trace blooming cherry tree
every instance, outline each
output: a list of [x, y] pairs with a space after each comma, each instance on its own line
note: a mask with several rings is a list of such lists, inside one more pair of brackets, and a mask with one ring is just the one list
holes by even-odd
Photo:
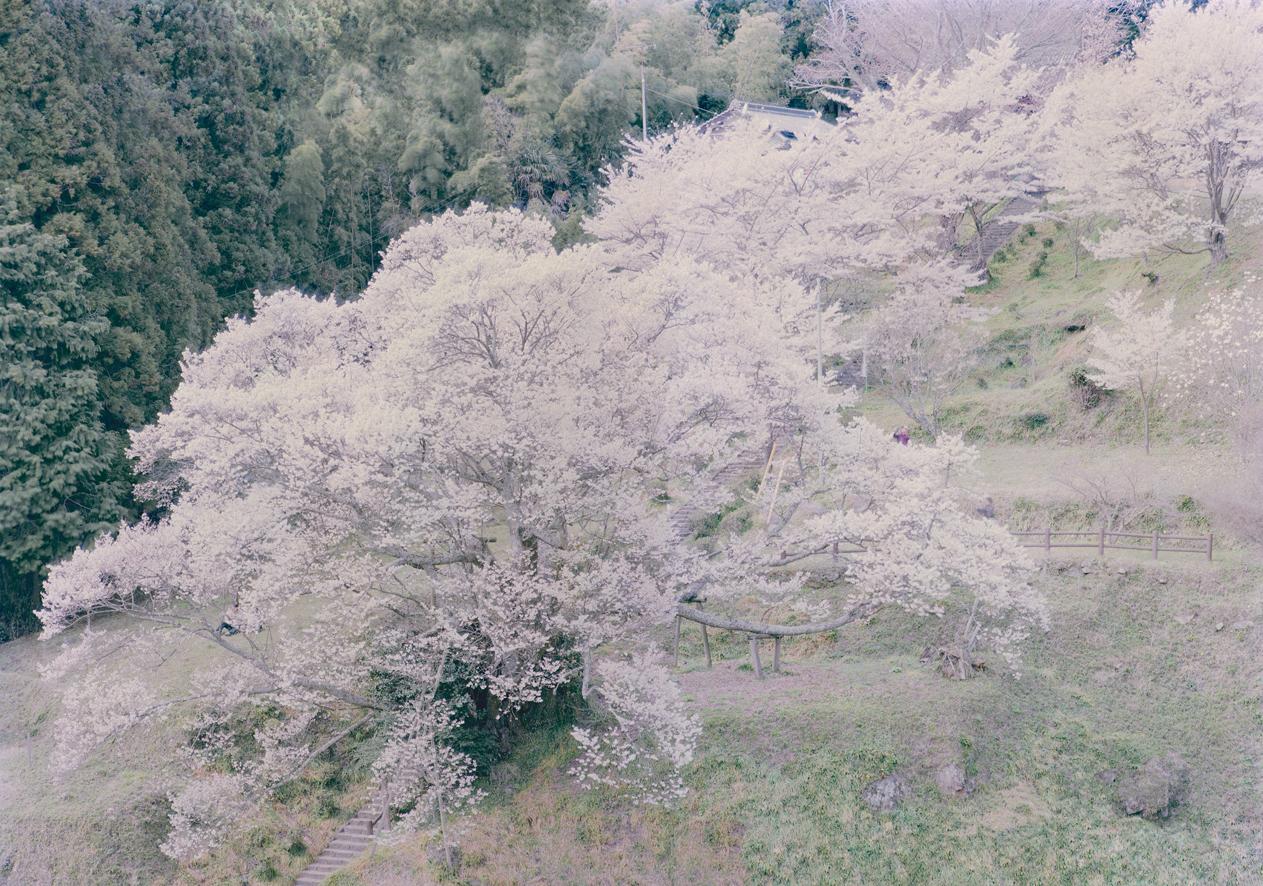
[[925, 266], [911, 269], [902, 274], [891, 297], [874, 311], [865, 331], [866, 349], [879, 386], [897, 405], [932, 438], [939, 433], [939, 419], [945, 400], [956, 391], [976, 364], [975, 351], [982, 341], [976, 313], [965, 302], [963, 293], [949, 271], [945, 277], [940, 266]]
[[1041, 71], [1045, 80], [1054, 79], [1075, 63], [1102, 61], [1114, 48], [1120, 35], [1119, 20], [1110, 13], [1126, 5], [1098, 0], [992, 0], [946, 3], [935, 0], [824, 0], [814, 36], [815, 48], [810, 57], [795, 68], [793, 85], [843, 99], [852, 93], [878, 91], [896, 80], [958, 68], [966, 63], [970, 52], [984, 50], [1003, 35], [1013, 35], [1017, 60], [1027, 67]]
[[[963, 516], [913, 524], [909, 508], [947, 513], [942, 470], [948, 450], [888, 455], [871, 449], [871, 429], [839, 427], [840, 397], [814, 383], [809, 333], [797, 323], [802, 291], [790, 278], [612, 242], [553, 252], [546, 222], [477, 206], [415, 227], [393, 244], [362, 297], [341, 305], [288, 292], [258, 299], [253, 320], [233, 320], [207, 351], [189, 356], [169, 413], [133, 436], [132, 450], [158, 516], [119, 528], [50, 570], [41, 617], [49, 637], [103, 614], [122, 615], [215, 651], [187, 686], [148, 686], [138, 675], [102, 672], [75, 690], [108, 703], [108, 712], [61, 723], [66, 766], [104, 742], [159, 716], [188, 716], [200, 739], [189, 764], [196, 774], [231, 770], [231, 781], [194, 779], [176, 799], [170, 853], [190, 856], [222, 836], [236, 806], [265, 796], [367, 716], [388, 738], [374, 771], [396, 796], [417, 801], [404, 825], [446, 828], [446, 817], [477, 799], [470, 760], [443, 743], [453, 715], [439, 691], [458, 674], [504, 715], [567, 683], [579, 684], [600, 721], [575, 733], [583, 752], [575, 772], [588, 784], [618, 780], [643, 799], [661, 801], [679, 794], [678, 768], [690, 760], [698, 726], [652, 655], [652, 629], [678, 613], [678, 598], [692, 587], [734, 602], [747, 590], [799, 602], [806, 574], [781, 572], [786, 544], [824, 545], [831, 529], [803, 524], [812, 508], [852, 510], [861, 499], [866, 522], [845, 531], [872, 535], [871, 558], [929, 559], [928, 550], [974, 550], [979, 559], [855, 573], [857, 599], [847, 610], [936, 595], [926, 613], [941, 611], [948, 590], [993, 600], [993, 616], [1028, 621], [986, 577], [965, 570], [995, 555], [1013, 588], [1021, 585], [1025, 562], [1011, 539], [1005, 548]], [[764, 530], [707, 552], [676, 537], [652, 495], [665, 486], [684, 505], [711, 510], [734, 495], [725, 480], [761, 434], [797, 441], [798, 463]], [[235, 715], [267, 708], [250, 756], [241, 756], [227, 738]], [[68, 661], [87, 653], [96, 635], [83, 629], [66, 653]], [[873, 478], [894, 473], [906, 479], [884, 487]], [[378, 692], [382, 679], [407, 691]]]
[[1183, 336], [1183, 345], [1173, 372], [1173, 393], [1212, 420], [1241, 419], [1251, 406], [1263, 400], [1263, 296], [1258, 287], [1257, 274], [1247, 274], [1243, 286], [1212, 290]]
[[1155, 397], [1162, 382], [1170, 373], [1170, 368], [1178, 351], [1173, 334], [1174, 300], [1167, 300], [1160, 308], [1147, 312], [1143, 308], [1139, 291], [1117, 293], [1108, 303], [1116, 321], [1114, 327], [1094, 329], [1091, 340], [1092, 354], [1088, 361], [1089, 375], [1104, 388], [1134, 391], [1141, 405], [1145, 452], [1150, 452], [1150, 416]]
[[1166, 2], [1151, 11], [1143, 36], [1134, 43], [1134, 56], [1085, 70], [1058, 89], [1056, 124], [1060, 183], [1072, 200], [1090, 198], [1100, 213], [1116, 221], [1090, 246], [1099, 258], [1118, 257], [1153, 249], [1208, 252], [1215, 263], [1228, 256], [1228, 222], [1242, 215], [1251, 184], [1263, 169], [1263, 6], [1243, 0], [1215, 0], [1194, 11], [1188, 3]]

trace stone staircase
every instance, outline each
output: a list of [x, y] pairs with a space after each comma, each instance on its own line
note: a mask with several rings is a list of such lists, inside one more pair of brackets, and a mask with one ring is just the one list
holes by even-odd
[[983, 233], [981, 245], [981, 260], [979, 260], [978, 242], [972, 240], [961, 248], [962, 252], [973, 260], [973, 270], [983, 271], [993, 255], [1007, 244], [1016, 230], [1027, 222], [1020, 217], [1037, 208], [1042, 201], [1045, 191], [1035, 190], [1011, 199], [1004, 207]]
[[[376, 833], [390, 830], [391, 787], [389, 784], [378, 789], [364, 806], [336, 832], [333, 838], [321, 853], [304, 869], [295, 882], [297, 886], [316, 886], [358, 858], [372, 846]], [[403, 778], [416, 778], [415, 770], [408, 770], [401, 774]]]
[[371, 801], [337, 831], [333, 839], [325, 848], [303, 871], [296, 880], [296, 886], [316, 886], [363, 854], [373, 844], [372, 825], [380, 812]]
[[[760, 444], [747, 449], [715, 475], [714, 482], [718, 485], [730, 488], [734, 487], [754, 473], [762, 472], [766, 464], [768, 450]], [[668, 523], [677, 539], [686, 540], [695, 533], [696, 524], [707, 516], [706, 510], [693, 504], [687, 503], [674, 508], [668, 516]], [[782, 444], [778, 444], [778, 451]]]

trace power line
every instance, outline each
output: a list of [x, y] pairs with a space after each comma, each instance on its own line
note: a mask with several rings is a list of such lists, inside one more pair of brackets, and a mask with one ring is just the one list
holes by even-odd
[[647, 90], [661, 97], [678, 103], [693, 110], [698, 113], [704, 115], [706, 119], [710, 119], [724, 112], [722, 111], [712, 111], [702, 108], [697, 105], [675, 96], [661, 92], [652, 88], [647, 88]]

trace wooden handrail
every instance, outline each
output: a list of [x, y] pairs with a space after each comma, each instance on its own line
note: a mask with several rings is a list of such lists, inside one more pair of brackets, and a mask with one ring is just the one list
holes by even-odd
[[[1148, 550], [1156, 560], [1159, 553], [1204, 553], [1209, 561], [1213, 561], [1214, 542], [1212, 534], [1201, 536], [1170, 535], [1157, 532], [1144, 533], [1110, 530], [1100, 527], [1095, 530], [1053, 530], [1049, 527], [1039, 530], [1011, 531], [1014, 537], [1020, 539], [1039, 539], [1034, 543], [1022, 543], [1023, 547], [1041, 548], [1048, 550], [1055, 548], [1097, 548], [1099, 554], [1103, 555], [1106, 549], [1123, 550]], [[1183, 546], [1163, 546], [1164, 542], [1186, 543], [1199, 545], [1197, 547]], [[1082, 542], [1059, 542], [1055, 539], [1083, 539]], [[1139, 544], [1126, 542], [1144, 542]]]

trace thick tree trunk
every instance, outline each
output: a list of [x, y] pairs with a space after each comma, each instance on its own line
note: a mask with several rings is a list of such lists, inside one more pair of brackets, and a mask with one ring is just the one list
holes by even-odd
[[1221, 229], [1215, 229], [1208, 235], [1208, 247], [1212, 259], [1212, 263], [1216, 265], [1226, 260], [1228, 256], [1228, 252], [1226, 232]]

